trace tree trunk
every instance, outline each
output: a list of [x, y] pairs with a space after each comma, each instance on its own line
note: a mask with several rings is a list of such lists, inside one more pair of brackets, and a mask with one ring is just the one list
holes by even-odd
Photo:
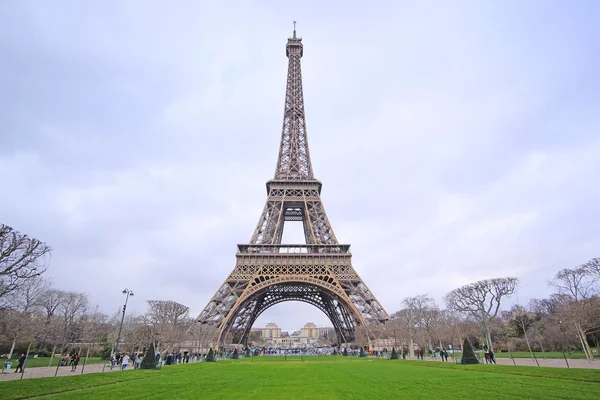
[[483, 324], [484, 330], [484, 334], [487, 342], [488, 349], [493, 352], [493, 347], [491, 339], [491, 335], [487, 324], [487, 316], [485, 312], [483, 303], [480, 304], [481, 309]]
[[14, 351], [16, 345], [16, 341], [17, 337], [15, 336], [13, 339], [10, 351], [9, 350], [8, 359], [10, 360]]
[[524, 323], [521, 319], [522, 325], [522, 329], [523, 327], [524, 334], [528, 348], [532, 358], [532, 361], [534, 358], [533, 353], [531, 348], [527, 333], [525, 327]]
[[409, 343], [409, 355], [411, 358], [414, 357], [414, 343], [412, 338], [411, 336]]
[[50, 360], [48, 367], [50, 367], [52, 364], [53, 359], [55, 354], [56, 348], [57, 347], [56, 344], [54, 344], [51, 355]]
[[582, 337], [582, 333], [579, 324], [576, 323], [575, 325], [578, 338], [579, 338], [582, 348], [583, 351], [586, 356], [587, 359], [590, 360], [590, 357], [585, 344], [585, 339], [583, 335]]
[[590, 347], [587, 340], [587, 336], [585, 332], [582, 329], [580, 325], [578, 325], [578, 329], [580, 330], [581, 337], [586, 351], [589, 356], [588, 358], [591, 362], [594, 358], [594, 357]]

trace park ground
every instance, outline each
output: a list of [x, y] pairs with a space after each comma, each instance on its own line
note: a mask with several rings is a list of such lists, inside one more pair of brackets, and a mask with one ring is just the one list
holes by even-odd
[[409, 398], [414, 399], [515, 398], [568, 399], [600, 399], [600, 371], [588, 369], [569, 369], [483, 365], [464, 366], [450, 363], [444, 363], [375, 359], [345, 359], [339, 356], [333, 360], [307, 361], [270, 358], [266, 359], [223, 360], [216, 363], [199, 363], [170, 366], [154, 371], [128, 371], [104, 374], [88, 374], [66, 377], [0, 382], [0, 399], [28, 399], [42, 396], [46, 399], [84, 398], [89, 399], [117, 398], [122, 399], [161, 398], [196, 399], [361, 399], [368, 398], [386, 399]]

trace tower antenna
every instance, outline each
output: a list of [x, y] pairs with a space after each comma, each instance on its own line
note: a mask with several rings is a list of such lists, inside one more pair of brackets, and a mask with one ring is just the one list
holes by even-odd
[[296, 39], [296, 21], [293, 21], [293, 27], [294, 25], [293, 34], [293, 38]]

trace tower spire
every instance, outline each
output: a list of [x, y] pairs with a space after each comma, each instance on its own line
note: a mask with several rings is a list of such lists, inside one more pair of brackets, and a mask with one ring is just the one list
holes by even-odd
[[296, 36], [295, 21], [294, 22], [293, 37], [288, 39], [286, 47], [286, 54], [289, 60], [285, 100], [284, 115], [280, 148], [274, 180], [314, 180], [307, 138], [301, 71], [301, 60], [303, 53], [302, 39]]

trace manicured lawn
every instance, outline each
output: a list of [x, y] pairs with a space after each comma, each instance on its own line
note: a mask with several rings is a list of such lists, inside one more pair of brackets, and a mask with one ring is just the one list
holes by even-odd
[[129, 399], [157, 398], [195, 399], [199, 398], [216, 399], [388, 399], [405, 398], [414, 399], [515, 398], [560, 399], [600, 399], [600, 370], [542, 368], [487, 365], [464, 366], [448, 363], [425, 363], [417, 361], [360, 359], [349, 360], [339, 357], [335, 360], [301, 361], [226, 360], [215, 363], [200, 363], [165, 367], [157, 371], [134, 371], [4, 382], [0, 384], [0, 398], [5, 399], [23, 399], [43, 395], [45, 399], [104, 399], [108, 398]]
[[[26, 368], [44, 367], [48, 367], [50, 362], [50, 357], [45, 357], [31, 358], [27, 359]], [[89, 357], [86, 363], [87, 365], [92, 364], [96, 364], [104, 362], [109, 362], [98, 357]], [[57, 366], [61, 359], [61, 358], [55, 356], [52, 360], [52, 366]], [[17, 359], [12, 359], [13, 368], [16, 368], [18, 361]], [[79, 366], [83, 365], [85, 358], [86, 357], [82, 357], [79, 362]]]

